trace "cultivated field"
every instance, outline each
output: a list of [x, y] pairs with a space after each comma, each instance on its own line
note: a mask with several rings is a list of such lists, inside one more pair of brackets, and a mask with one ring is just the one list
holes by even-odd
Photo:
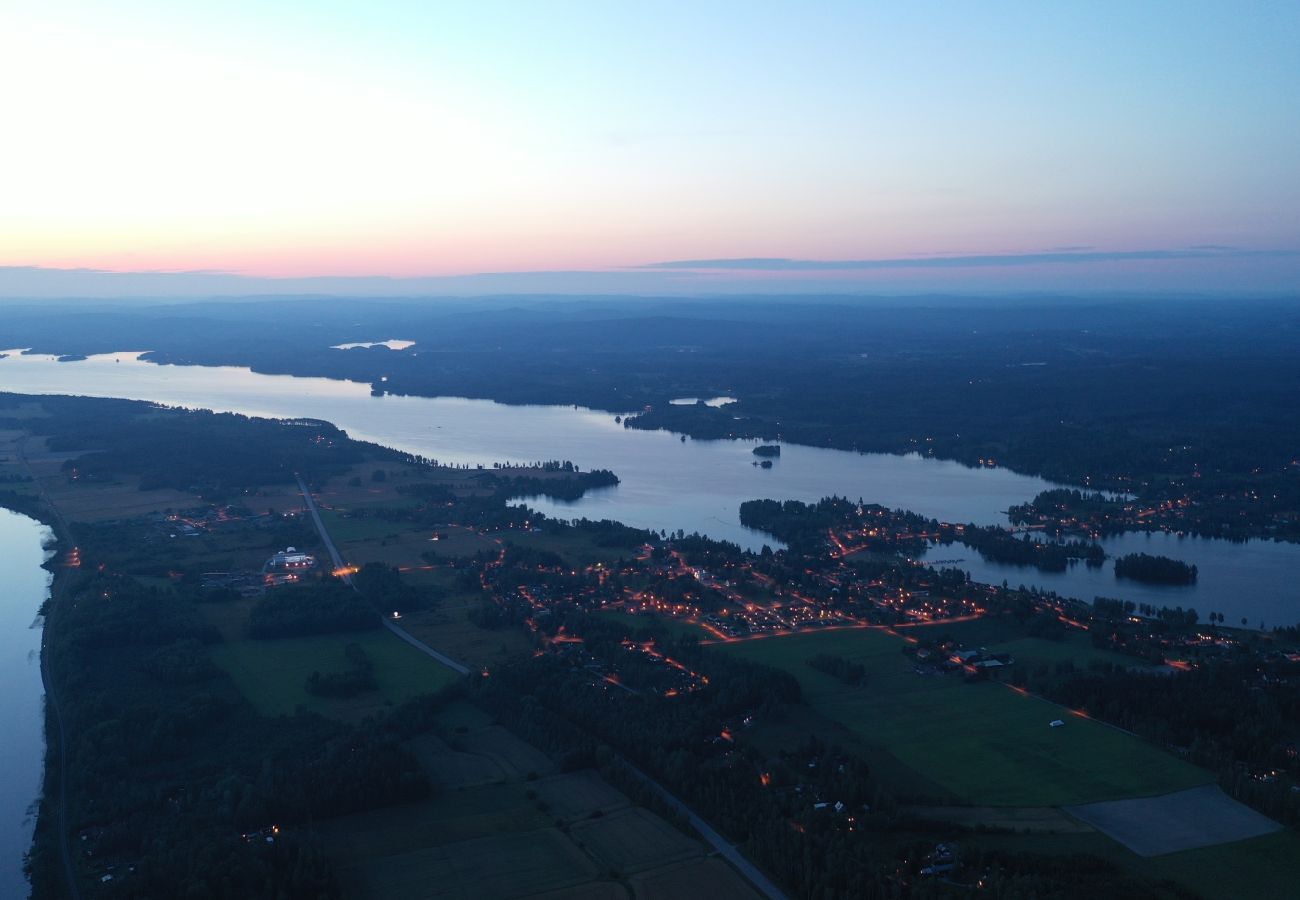
[[697, 858], [703, 855], [702, 844], [686, 836], [653, 813], [640, 807], [621, 810], [614, 814], [591, 818], [574, 825], [571, 830], [572, 836], [599, 861], [612, 870], [623, 874], [643, 871], [669, 863]]
[[597, 874], [596, 865], [566, 837], [553, 827], [527, 832], [526, 839], [512, 834], [480, 838], [409, 852], [397, 858], [385, 857], [357, 865], [345, 871], [344, 879], [359, 895], [380, 898], [463, 898], [467, 900], [494, 898], [515, 898], [546, 891], [566, 889], [594, 880]]
[[760, 896], [725, 863], [715, 857], [690, 862], [633, 876], [630, 880], [638, 900], [747, 900], [759, 900]]
[[540, 798], [556, 816], [568, 819], [578, 819], [587, 817], [596, 812], [607, 814], [626, 807], [629, 803], [628, 798], [593, 771], [580, 771], [551, 777], [536, 783], [535, 788]]
[[[1210, 782], [1211, 774], [1183, 762], [1137, 738], [1066, 711], [1041, 699], [1023, 696], [997, 683], [965, 684], [958, 676], [917, 676], [899, 638], [882, 631], [861, 629], [804, 634], [724, 644], [717, 649], [790, 671], [801, 681], [807, 702], [829, 718], [845, 724], [865, 742], [875, 744], [965, 802], [984, 805], [1052, 806], [1163, 793]], [[806, 665], [816, 653], [830, 653], [862, 663], [869, 670], [865, 687], [851, 687]], [[1049, 721], [1065, 717], [1066, 727], [1049, 728]]]
[[1100, 830], [1141, 856], [1154, 856], [1259, 837], [1280, 830], [1280, 825], [1228, 796], [1215, 784], [1164, 795], [1066, 807], [1070, 814]]
[[[438, 713], [439, 732], [406, 743], [439, 787], [433, 798], [410, 805], [341, 817], [319, 824], [320, 835], [339, 865], [346, 897], [404, 900], [408, 898], [456, 898], [460, 900], [517, 897], [588, 900], [635, 900], [639, 898], [752, 898], [744, 880], [721, 861], [706, 858], [706, 847], [632, 802], [593, 771], [546, 775], [554, 768], [540, 752], [495, 724], [480, 709], [459, 700]], [[491, 773], [495, 783], [476, 781], [485, 771]], [[477, 774], [466, 760], [480, 760]]]

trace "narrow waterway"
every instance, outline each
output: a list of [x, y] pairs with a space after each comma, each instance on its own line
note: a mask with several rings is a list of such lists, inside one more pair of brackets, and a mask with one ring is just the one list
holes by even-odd
[[43, 688], [40, 669], [41, 623], [38, 611], [49, 592], [50, 574], [41, 567], [48, 554], [45, 547], [52, 537], [50, 530], [38, 522], [5, 509], [0, 509], [0, 573], [4, 579], [0, 591], [0, 736], [0, 859], [0, 898], [28, 897], [29, 889], [22, 865], [32, 840], [38, 798], [40, 794], [44, 755]]

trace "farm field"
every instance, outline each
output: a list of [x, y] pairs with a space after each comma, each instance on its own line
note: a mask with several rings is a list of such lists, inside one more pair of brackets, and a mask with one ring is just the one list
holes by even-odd
[[1090, 855], [1127, 869], [1140, 877], [1158, 880], [1165, 879], [1181, 885], [1203, 900], [1243, 900], [1247, 898], [1289, 898], [1295, 895], [1294, 886], [1300, 882], [1300, 834], [1290, 828], [1272, 834], [1241, 841], [1151, 857], [1139, 856], [1100, 832], [1069, 834], [986, 834], [974, 839], [984, 848], [1051, 855]]
[[1294, 897], [1300, 881], [1300, 835], [1295, 830], [1287, 829], [1272, 834], [1228, 844], [1179, 852], [1142, 861], [1144, 870], [1154, 877], [1164, 877], [1184, 884], [1211, 900], [1234, 900], [1241, 898]]
[[1209, 785], [1156, 797], [1139, 798], [1068, 807], [1067, 812], [1110, 836], [1140, 856], [1153, 856], [1255, 838], [1277, 831], [1282, 826], [1226, 795], [1217, 785]]
[[642, 898], [753, 898], [744, 880], [720, 860], [706, 858], [706, 847], [644, 808], [638, 807], [592, 769], [555, 775], [549, 759], [465, 701], [454, 701], [439, 713], [437, 731], [405, 743], [438, 786], [433, 797], [413, 804], [340, 817], [319, 824], [318, 833], [338, 864], [345, 896], [389, 900], [440, 898], [464, 900], [519, 897], [586, 900], [638, 900]]
[[[1053, 806], [1159, 794], [1207, 783], [1212, 774], [1183, 762], [1133, 736], [1068, 712], [1044, 700], [1021, 695], [998, 683], [967, 684], [952, 676], [917, 676], [899, 638], [879, 630], [858, 629], [793, 635], [717, 645], [716, 652], [728, 652], [789, 671], [799, 679], [807, 702], [829, 718], [845, 724], [865, 742], [877, 745], [967, 803], [998, 806]], [[816, 653], [830, 653], [865, 665], [868, 673], [865, 686], [851, 687], [806, 665]], [[1049, 721], [1066, 718], [1065, 727], [1049, 728]]]
[[718, 900], [723, 897], [729, 900], [760, 900], [760, 895], [739, 879], [733, 871], [720, 859], [708, 858], [633, 876], [630, 880], [638, 900]]
[[696, 858], [703, 856], [703, 848], [699, 842], [689, 839], [662, 819], [642, 808], [631, 808], [609, 815], [588, 819], [572, 827], [571, 835], [600, 862], [611, 870], [623, 873], [634, 873], [662, 866], [666, 863]]
[[[424, 693], [435, 691], [459, 678], [456, 673], [382, 629], [368, 631], [271, 640], [240, 639], [217, 644], [212, 651], [213, 660], [230, 674], [236, 685], [263, 715], [292, 715], [299, 706], [320, 714], [353, 721]], [[326, 698], [308, 693], [305, 683], [313, 671], [328, 672], [346, 669], [345, 647], [350, 643], [358, 643], [373, 662], [378, 689], [347, 698]]]

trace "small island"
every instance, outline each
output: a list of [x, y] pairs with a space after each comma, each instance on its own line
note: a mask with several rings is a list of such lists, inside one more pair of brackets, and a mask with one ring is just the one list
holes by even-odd
[[1134, 553], [1115, 559], [1115, 577], [1129, 579], [1146, 583], [1186, 585], [1195, 583], [1197, 579], [1197, 567], [1171, 558], [1143, 553]]
[[753, 448], [752, 452], [755, 456], [764, 457], [779, 457], [781, 454], [781, 447], [778, 445], [760, 445]]

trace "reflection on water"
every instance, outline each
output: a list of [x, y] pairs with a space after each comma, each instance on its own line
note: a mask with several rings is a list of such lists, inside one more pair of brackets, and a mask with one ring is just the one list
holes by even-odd
[[[1100, 540], [1109, 557], [1101, 568], [1091, 569], [1080, 563], [1062, 572], [1041, 572], [1033, 568], [986, 561], [963, 544], [931, 546], [920, 560], [962, 560], [954, 565], [970, 573], [975, 580], [997, 584], [1033, 586], [1090, 602], [1099, 596], [1169, 607], [1195, 608], [1204, 622], [1211, 611], [1224, 613], [1229, 625], [1240, 625], [1244, 616], [1250, 627], [1290, 626], [1300, 622], [1300, 587], [1295, 578], [1300, 569], [1300, 545], [1258, 540], [1238, 544], [1216, 539], [1182, 537], [1162, 532], [1130, 532]], [[1113, 570], [1115, 557], [1141, 552], [1178, 559], [1198, 566], [1198, 580], [1193, 585], [1157, 585], [1116, 578]]]
[[[908, 509], [943, 521], [1005, 524], [1005, 510], [1054, 485], [1004, 469], [975, 469], [913, 455], [860, 454], [787, 444], [771, 470], [753, 466], [752, 442], [682, 440], [678, 435], [624, 428], [612, 414], [578, 407], [508, 406], [482, 400], [371, 395], [369, 385], [341, 380], [258, 375], [245, 368], [156, 366], [126, 352], [60, 364], [51, 356], [13, 355], [0, 361], [0, 382], [7, 391], [119, 397], [273, 417], [313, 417], [333, 422], [352, 436], [453, 464], [570, 460], [584, 469], [608, 468], [622, 479], [617, 487], [592, 492], [573, 504], [539, 498], [528, 502], [549, 516], [615, 519], [634, 526], [666, 531], [698, 531], [754, 549], [774, 540], [739, 525], [737, 508], [747, 498], [814, 500], [833, 494]], [[1274, 624], [1296, 622], [1300, 595], [1286, 575], [1300, 570], [1300, 546], [1253, 542], [1245, 545], [1190, 540], [1181, 546], [1201, 572], [1193, 603], [1163, 598], [1160, 605], [1194, 605], [1205, 615], [1212, 609]], [[1124, 596], [1110, 572], [1071, 571], [1057, 577], [1008, 567], [993, 569], [963, 548], [968, 565], [986, 581], [1052, 585], [1051, 578], [1072, 579], [1070, 590], [1089, 600], [1093, 595]], [[1139, 534], [1113, 539], [1121, 543], [1148, 540]], [[954, 548], [941, 548], [937, 558], [949, 558]], [[1219, 572], [1239, 573], [1221, 582]]]
[[44, 751], [43, 696], [39, 659], [41, 633], [38, 611], [48, 592], [49, 573], [40, 567], [47, 555], [42, 543], [50, 537], [49, 530], [32, 519], [0, 509], [0, 568], [5, 580], [0, 595], [0, 736], [0, 855], [0, 897], [27, 897], [29, 889], [23, 871], [23, 858], [31, 843], [34, 826], [35, 805], [40, 793]]

